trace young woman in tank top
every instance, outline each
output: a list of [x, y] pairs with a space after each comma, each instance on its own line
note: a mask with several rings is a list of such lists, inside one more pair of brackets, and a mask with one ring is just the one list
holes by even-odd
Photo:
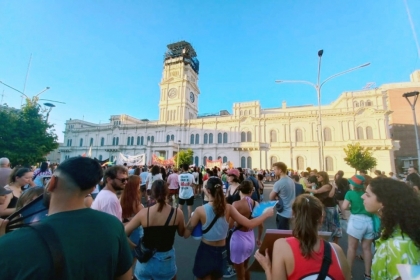
[[227, 221], [231, 218], [239, 224], [251, 229], [263, 223], [263, 221], [269, 217], [274, 215], [274, 210], [267, 211], [260, 217], [250, 220], [242, 215], [232, 206], [226, 203], [223, 191], [223, 182], [217, 177], [210, 177], [204, 190], [209, 198], [209, 202], [202, 206], [197, 207], [193, 215], [186, 226], [184, 237], [188, 238], [197, 224], [201, 221], [203, 230], [207, 229], [214, 219], [216, 221], [207, 233], [203, 233], [202, 240], [197, 251], [193, 270], [193, 274], [199, 279], [221, 279], [223, 275], [223, 263], [227, 257], [225, 245], [227, 231], [229, 226]]
[[228, 180], [228, 188], [226, 192], [226, 200], [228, 204], [232, 204], [235, 200], [236, 201], [240, 199], [238, 190], [236, 189], [238, 188], [240, 183], [239, 179], [240, 173], [238, 169], [232, 169], [227, 172], [228, 177], [227, 182]]
[[[294, 228], [292, 232], [293, 237], [277, 239], [274, 244], [273, 248], [272, 261], [270, 259], [267, 248], [264, 256], [258, 250], [254, 255], [265, 271], [267, 280], [278, 279], [288, 279], [290, 280], [307, 278], [315, 279], [320, 272], [323, 260], [325, 243], [318, 235], [318, 228], [322, 223], [324, 210], [324, 206], [318, 198], [307, 194], [302, 194], [296, 198], [293, 204], [292, 209], [294, 217]], [[328, 279], [343, 280], [347, 280], [351, 279], [349, 267], [345, 256], [341, 248], [336, 243], [328, 243], [330, 246], [332, 261], [327, 272]]]

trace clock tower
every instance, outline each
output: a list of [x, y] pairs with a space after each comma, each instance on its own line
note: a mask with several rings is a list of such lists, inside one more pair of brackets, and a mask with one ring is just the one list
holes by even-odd
[[198, 101], [199, 91], [198, 84], [199, 62], [196, 53], [191, 44], [185, 41], [167, 45], [168, 49], [164, 57], [164, 64], [162, 78], [160, 85], [159, 122], [174, 123], [178, 123], [197, 118], [198, 110]]

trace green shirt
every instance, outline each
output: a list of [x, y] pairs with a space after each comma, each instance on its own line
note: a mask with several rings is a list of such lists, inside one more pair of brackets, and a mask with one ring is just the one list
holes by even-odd
[[386, 240], [381, 239], [381, 238], [376, 241], [376, 247], [377, 249], [373, 259], [372, 265], [371, 278], [373, 280], [393, 280], [399, 277], [399, 273], [397, 268], [397, 264], [420, 265], [420, 249], [416, 247], [413, 241], [405, 234], [403, 239], [403, 237], [400, 229], [396, 229], [390, 238]]
[[[132, 265], [132, 257], [122, 223], [112, 215], [87, 208], [78, 210], [57, 213], [48, 217], [40, 222], [49, 224], [54, 230], [60, 241], [65, 260], [65, 271], [66, 279], [113, 279], [126, 273]], [[0, 238], [1, 257], [0, 262], [0, 279], [50, 279], [53, 272], [53, 264], [49, 250], [42, 240], [35, 231], [29, 228], [21, 228]]]
[[344, 199], [350, 202], [350, 210], [351, 214], [363, 214], [368, 216], [372, 216], [372, 214], [371, 214], [365, 210], [365, 208], [363, 204], [363, 199], [360, 197], [365, 193], [362, 191], [357, 191], [351, 190], [347, 192]]

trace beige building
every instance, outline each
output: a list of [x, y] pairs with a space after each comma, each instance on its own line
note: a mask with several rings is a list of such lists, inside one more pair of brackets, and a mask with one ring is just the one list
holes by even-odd
[[[302, 170], [308, 167], [320, 169], [320, 143], [317, 130], [318, 124], [318, 106], [287, 106], [285, 100], [280, 108], [261, 108], [259, 101], [233, 103], [231, 113], [225, 110], [216, 115], [200, 116], [198, 108], [200, 93], [198, 82], [199, 66], [195, 51], [189, 43], [182, 41], [168, 46], [160, 86], [159, 120], [138, 119], [125, 115], [113, 115], [109, 124], [96, 124], [81, 120], [70, 120], [66, 122], [64, 145], [60, 148], [61, 160], [86, 153], [91, 147], [92, 157], [113, 160], [120, 153], [131, 155], [145, 153], [149, 162], [153, 153], [170, 159], [179, 149], [191, 148], [194, 152], [194, 164], [203, 165], [208, 160], [220, 159], [224, 162], [231, 161], [234, 165], [249, 168], [270, 168], [273, 162], [282, 161], [295, 170]], [[395, 90], [403, 90], [418, 86], [418, 80], [406, 83], [388, 84], [378, 88], [355, 92], [344, 92], [330, 105], [322, 106], [322, 120], [324, 136], [324, 159], [325, 169], [331, 174], [341, 169], [350, 174], [355, 172], [342, 160], [345, 156], [343, 149], [347, 144], [359, 142], [365, 146], [372, 147], [378, 160], [377, 170], [395, 171], [394, 152], [400, 150], [399, 139], [393, 140], [390, 133], [392, 103], [389, 95]]]

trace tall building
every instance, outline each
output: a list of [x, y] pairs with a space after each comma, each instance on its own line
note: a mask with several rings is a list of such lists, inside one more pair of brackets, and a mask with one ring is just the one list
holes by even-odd
[[[195, 50], [188, 42], [182, 41], [169, 45], [164, 60], [162, 78], [160, 84], [159, 119], [155, 120], [140, 119], [126, 115], [112, 115], [109, 123], [96, 124], [81, 120], [67, 120], [65, 129], [64, 144], [60, 148], [61, 160], [84, 153], [91, 148], [92, 156], [101, 159], [110, 158], [111, 162], [120, 153], [127, 155], [145, 154], [149, 164], [153, 154], [169, 159], [180, 149], [191, 148], [194, 152], [194, 164], [203, 165], [209, 160], [219, 159], [224, 162], [231, 161], [233, 165], [248, 168], [270, 168], [274, 162], [283, 161], [292, 169], [303, 170], [307, 167], [320, 169], [320, 141], [318, 135], [318, 108], [314, 106], [290, 106], [284, 101], [280, 108], [262, 108], [259, 101], [233, 103], [231, 113], [225, 110], [215, 115], [198, 115], [200, 91], [198, 86], [199, 64]], [[329, 105], [322, 106], [322, 123], [324, 139], [324, 155], [323, 162], [327, 171], [331, 174], [341, 169], [350, 174], [355, 172], [342, 160], [345, 156], [343, 149], [347, 144], [359, 142], [364, 146], [373, 148], [374, 154], [378, 161], [378, 170], [395, 171], [394, 152], [400, 150], [399, 139], [391, 136], [390, 127], [395, 121], [392, 117], [392, 97], [395, 91], [418, 87], [418, 80], [407, 83], [388, 84], [377, 88], [354, 92], [345, 92]]]

